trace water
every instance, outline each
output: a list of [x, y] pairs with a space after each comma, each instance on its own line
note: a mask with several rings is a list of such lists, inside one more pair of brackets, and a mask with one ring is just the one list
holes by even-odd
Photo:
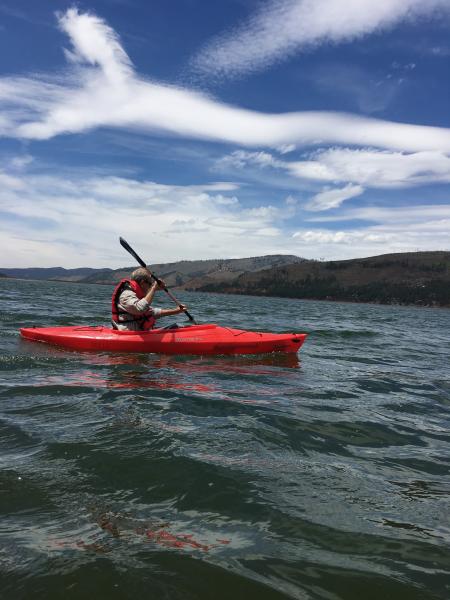
[[201, 294], [179, 294], [198, 320], [254, 329], [311, 332], [298, 357], [181, 357], [76, 353], [19, 339], [17, 327], [32, 325], [107, 324], [110, 289], [102, 286], [1, 280], [0, 284], [1, 314], [0, 387], [0, 597], [18, 599], [162, 599], [370, 599], [421, 600], [450, 597], [450, 382], [449, 377], [450, 311]]

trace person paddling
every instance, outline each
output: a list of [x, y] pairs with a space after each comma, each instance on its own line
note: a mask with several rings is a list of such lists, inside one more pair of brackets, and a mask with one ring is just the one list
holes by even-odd
[[163, 309], [155, 308], [151, 306], [155, 292], [159, 289], [164, 289], [165, 285], [163, 281], [159, 279], [159, 283], [153, 280], [151, 274], [146, 268], [140, 267], [133, 271], [129, 279], [124, 279], [119, 282], [114, 290], [112, 298], [112, 324], [115, 329], [135, 331], [142, 330], [148, 330], [153, 328], [156, 320], [162, 317], [174, 315], [186, 311], [186, 305], [180, 304], [177, 308], [171, 309]]

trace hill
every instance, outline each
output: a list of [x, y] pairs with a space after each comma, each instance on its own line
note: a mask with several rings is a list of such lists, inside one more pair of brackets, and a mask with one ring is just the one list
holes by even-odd
[[41, 280], [80, 281], [88, 277], [95, 272], [104, 271], [99, 269], [89, 268], [66, 269], [61, 267], [56, 267], [52, 268], [6, 268], [0, 269], [4, 276], [24, 279]]
[[[151, 266], [158, 275], [164, 279], [168, 286], [186, 290], [327, 300], [450, 307], [450, 252], [420, 252], [389, 254], [361, 259], [322, 262], [303, 259], [293, 255], [273, 255], [236, 259], [217, 259], [156, 264]], [[60, 268], [0, 269], [1, 273], [6, 277], [114, 285], [122, 278], [127, 277], [135, 266], [124, 269], [100, 269], [90, 268], [68, 269]]]
[[232, 281], [216, 283], [210, 282], [194, 288], [199, 291], [204, 291], [325, 300], [333, 300], [390, 304], [412, 304], [426, 306], [443, 306], [450, 307], [450, 252], [417, 252], [411, 253], [388, 254], [369, 258], [326, 262], [308, 261], [270, 269], [257, 273], [244, 273]]
[[[183, 261], [151, 265], [151, 267], [159, 277], [163, 278], [168, 286], [172, 286], [185, 288], [190, 287], [194, 288], [198, 285], [232, 280], [247, 272], [259, 272], [263, 270], [300, 262], [306, 260], [293, 255], [269, 255], [239, 259], [223, 259], [191, 261]], [[136, 265], [121, 269], [101, 269], [89, 268], [65, 269], [60, 267], [50, 268], [0, 269], [6, 276], [24, 279], [61, 281], [66, 281], [82, 283], [108, 284], [113, 285], [121, 279], [129, 276]]]

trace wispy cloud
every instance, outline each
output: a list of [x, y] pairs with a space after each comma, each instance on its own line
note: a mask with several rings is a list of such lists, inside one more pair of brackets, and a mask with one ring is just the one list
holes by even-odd
[[314, 153], [310, 160], [293, 161], [284, 165], [294, 176], [320, 181], [339, 182], [349, 182], [375, 188], [392, 188], [409, 187], [434, 183], [450, 183], [450, 157], [440, 152], [425, 152], [407, 153], [380, 151], [372, 149], [364, 150], [357, 150], [346, 148], [333, 148]]
[[344, 188], [332, 189], [327, 189], [315, 195], [310, 202], [306, 204], [304, 208], [311, 211], [322, 211], [338, 207], [346, 200], [359, 196], [364, 192], [364, 188], [358, 185], [347, 184]]
[[312, 194], [309, 200], [300, 203], [303, 210], [317, 212], [339, 208], [344, 201], [363, 195], [366, 189], [400, 189], [432, 184], [448, 184], [450, 180], [450, 157], [438, 152], [423, 152], [408, 154], [373, 150], [358, 150], [346, 148], [333, 148], [314, 152], [305, 160], [289, 161], [266, 152], [253, 152], [238, 150], [224, 156], [215, 162], [213, 170], [219, 173], [223, 171], [236, 177], [240, 174], [244, 176], [254, 175], [253, 171], [269, 171], [283, 183], [288, 173], [291, 189], [295, 189], [297, 180], [304, 197], [308, 185], [327, 184], [318, 192]]
[[193, 61], [194, 68], [202, 73], [224, 77], [232, 77], [260, 70], [289, 57], [300, 51], [313, 45], [346, 42], [392, 27], [405, 20], [430, 15], [440, 9], [446, 12], [449, 8], [448, 0], [383, 0], [376, 2], [372, 0], [270, 0], [263, 3], [259, 9], [242, 25], [213, 39]]
[[350, 105], [365, 114], [373, 114], [384, 110], [403, 92], [411, 77], [412, 68], [410, 63], [406, 65], [391, 66], [387, 72], [380, 69], [370, 69], [353, 64], [348, 64], [336, 61], [318, 65], [312, 71], [298, 72], [299, 81], [305, 80], [324, 93], [331, 94], [335, 98], [344, 98]]
[[34, 16], [30, 16], [29, 11], [25, 11], [15, 7], [6, 5], [4, 3], [0, 3], [0, 12], [8, 17], [11, 17], [15, 19], [19, 19], [25, 21], [34, 25], [38, 24], [39, 25], [50, 26], [47, 20]]
[[[331, 112], [309, 112], [278, 114], [267, 114], [226, 105], [197, 92], [151, 82], [138, 76], [113, 30], [102, 19], [70, 8], [58, 21], [71, 40], [73, 48], [66, 53], [72, 68], [59, 76], [7, 77], [0, 79], [0, 135], [29, 139], [48, 139], [59, 134], [84, 132], [99, 127], [114, 127], [182, 136], [188, 138], [219, 141], [248, 146], [292, 148], [292, 145], [351, 144], [411, 152], [429, 150], [450, 152], [450, 130], [443, 128], [396, 123]], [[417, 4], [411, 0], [401, 0], [413, 10]], [[404, 9], [395, 1], [399, 13], [404, 14]], [[438, 5], [437, 0], [431, 0], [426, 4]], [[363, 14], [359, 7], [353, 14]], [[382, 6], [393, 3], [379, 2]], [[335, 9], [342, 3], [335, 2]]]
[[404, 188], [432, 184], [450, 184], [450, 157], [440, 152], [425, 152], [407, 153], [383, 151], [371, 149], [331, 148], [313, 152], [306, 159], [295, 161], [277, 157], [268, 152], [251, 152], [243, 150], [237, 150], [219, 159], [215, 164], [215, 170], [234, 170], [242, 173], [250, 166], [260, 169], [269, 169], [282, 172], [284, 177], [286, 173], [295, 179], [303, 181], [322, 182], [330, 184], [348, 184], [343, 188], [332, 189], [328, 187], [315, 196], [305, 207], [310, 210], [325, 210], [339, 206], [344, 200], [362, 194], [365, 188], [386, 189]]

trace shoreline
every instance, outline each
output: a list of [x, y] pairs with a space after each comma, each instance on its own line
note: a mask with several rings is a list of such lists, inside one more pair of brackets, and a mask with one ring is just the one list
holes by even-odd
[[[182, 286], [171, 286], [171, 289], [183, 292], [205, 294], [217, 294], [225, 296], [246, 296], [250, 298], [276, 298], [299, 301], [337, 303], [361, 305], [369, 305], [391, 307], [402, 307], [424, 309], [450, 309], [450, 305], [432, 304], [401, 303], [395, 302], [377, 302], [363, 301], [340, 299], [285, 296], [270, 294], [249, 294], [248, 292], [242, 293], [234, 291], [230, 292], [211, 290], [196, 290], [183, 288]], [[38, 279], [20, 278], [7, 276], [0, 279], [4, 281], [37, 282], [48, 283], [58, 283], [84, 285], [109, 286], [113, 289], [116, 283], [89, 282], [85, 282], [56, 279]]]
[[218, 294], [226, 296], [246, 296], [250, 298], [256, 297], [259, 298], [277, 298], [291, 300], [314, 302], [324, 302], [336, 304], [337, 303], [363, 305], [368, 305], [392, 307], [403, 307], [423, 309], [423, 308], [436, 309], [450, 309], [450, 305], [432, 305], [428, 304], [424, 305], [412, 303], [399, 303], [359, 301], [354, 300], [313, 298], [299, 297], [284, 296], [268, 294], [254, 294], [234, 292], [207, 291], [201, 290], [193, 290], [178, 288], [181, 291], [186, 291], [190, 293]]

